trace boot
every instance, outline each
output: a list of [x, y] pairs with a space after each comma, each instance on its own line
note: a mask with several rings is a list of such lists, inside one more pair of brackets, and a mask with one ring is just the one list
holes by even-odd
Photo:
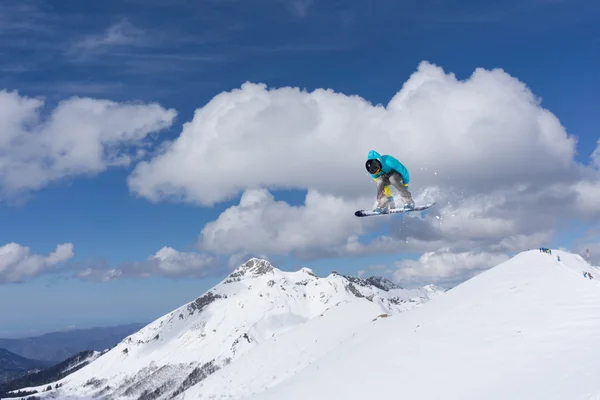
[[374, 211], [379, 212], [383, 212], [396, 208], [395, 202], [393, 196], [388, 197], [388, 198], [381, 202], [376, 202], [374, 209]]
[[396, 208], [395, 202], [393, 196], [389, 196], [385, 201], [380, 207], [380, 208], [385, 209], [392, 209]]

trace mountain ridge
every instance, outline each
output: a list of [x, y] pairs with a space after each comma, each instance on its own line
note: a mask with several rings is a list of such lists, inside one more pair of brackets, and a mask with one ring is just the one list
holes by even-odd
[[35, 372], [47, 367], [51, 366], [51, 362], [26, 358], [14, 353], [13, 353], [6, 349], [0, 348], [0, 384], [7, 382], [25, 375], [31, 372]]
[[[348, 323], [370, 324], [374, 318], [392, 313], [400, 313], [417, 307], [444, 292], [432, 286], [422, 289], [400, 289], [382, 279], [371, 280], [387, 290], [371, 284], [368, 279], [350, 279], [333, 272], [326, 277], [318, 277], [308, 268], [290, 272], [275, 268], [265, 259], [251, 258], [202, 295], [155, 320], [127, 337], [113, 348], [85, 367], [57, 382], [62, 386], [42, 395], [59, 395], [63, 399], [87, 396], [160, 399], [176, 397], [218, 371], [226, 368], [250, 350], [266, 342], [277, 341], [282, 334], [313, 324], [315, 320], [334, 321], [337, 308], [354, 310], [362, 316]], [[30, 388], [41, 391], [42, 387]]]
[[4, 348], [13, 353], [25, 358], [34, 359], [38, 359], [56, 364], [80, 352], [90, 350], [97, 351], [101, 351], [114, 346], [125, 337], [147, 325], [144, 323], [131, 323], [118, 325], [76, 329], [65, 331], [61, 331], [51, 332], [40, 335], [22, 338], [0, 338], [0, 348]]

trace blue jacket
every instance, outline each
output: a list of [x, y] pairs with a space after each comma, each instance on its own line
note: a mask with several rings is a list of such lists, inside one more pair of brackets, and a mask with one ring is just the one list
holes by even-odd
[[410, 175], [408, 169], [394, 157], [389, 155], [380, 155], [376, 150], [371, 150], [368, 154], [368, 159], [377, 159], [381, 162], [382, 166], [382, 171], [375, 175], [371, 174], [374, 179], [378, 177], [384, 173], [388, 174], [392, 171], [396, 171], [402, 175], [404, 184], [408, 184], [410, 181]]

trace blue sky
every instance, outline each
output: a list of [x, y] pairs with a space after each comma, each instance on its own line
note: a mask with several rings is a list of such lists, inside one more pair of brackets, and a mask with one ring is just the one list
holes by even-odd
[[[76, 95], [120, 102], [155, 103], [178, 112], [172, 124], [151, 140], [154, 151], [164, 139], [177, 139], [184, 123], [191, 121], [195, 110], [208, 104], [215, 95], [238, 88], [245, 82], [265, 83], [270, 87], [330, 88], [346, 95], [357, 95], [374, 104], [387, 104], [424, 60], [437, 65], [460, 80], [466, 79], [478, 68], [500, 68], [527, 85], [570, 134], [578, 137], [576, 161], [587, 165], [598, 141], [599, 63], [600, 4], [590, 0], [512, 0], [499, 3], [464, 1], [401, 2], [384, 0], [374, 2], [303, 0], [259, 0], [252, 2], [233, 0], [176, 1], [134, 0], [97, 2], [8, 0], [0, 5], [1, 62], [0, 87], [9, 91], [17, 90], [21, 96], [45, 98], [45, 113], [50, 113], [59, 101]], [[0, 286], [0, 303], [10, 306], [0, 308], [1, 335], [21, 335], [58, 329], [71, 325], [84, 326], [149, 321], [201, 294], [225, 276], [224, 268], [203, 278], [177, 278], [159, 277], [120, 279], [108, 282], [93, 282], [72, 277], [69, 272], [89, 266], [99, 269], [141, 262], [166, 245], [180, 252], [194, 252], [201, 228], [240, 201], [241, 192], [210, 206], [191, 202], [152, 201], [131, 191], [127, 180], [137, 164], [133, 164], [53, 181], [27, 193], [0, 198], [0, 246], [13, 242], [28, 247], [33, 254], [49, 255], [59, 243], [74, 243], [74, 254], [59, 273], [45, 273], [20, 282], [9, 282]], [[281, 254], [268, 254], [277, 267], [291, 270], [305, 264], [322, 276], [333, 270], [355, 275], [370, 266], [391, 265], [402, 258], [417, 259], [424, 250], [415, 248], [354, 256], [294, 258]], [[579, 239], [600, 242], [581, 222], [596, 220], [581, 218], [560, 223], [568, 228], [553, 238], [552, 246], [578, 246]], [[276, 199], [301, 207], [308, 188], [271, 188]], [[400, 218], [378, 228], [397, 230], [406, 222]], [[371, 197], [374, 189], [367, 183], [360, 191]], [[0, 162], [9, 148], [3, 149], [0, 140]], [[380, 229], [364, 236], [373, 239]]]

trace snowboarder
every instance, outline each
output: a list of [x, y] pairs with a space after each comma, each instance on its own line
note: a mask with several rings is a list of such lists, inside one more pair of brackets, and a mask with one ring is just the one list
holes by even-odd
[[408, 187], [410, 180], [410, 174], [406, 167], [394, 157], [390, 155], [380, 155], [375, 149], [368, 152], [368, 158], [365, 165], [368, 172], [377, 183], [377, 198], [375, 208], [380, 210], [386, 208], [392, 209], [397, 207], [391, 192], [390, 185], [394, 186], [398, 191], [402, 200], [405, 203], [404, 208], [408, 210], [413, 209], [415, 205]]

